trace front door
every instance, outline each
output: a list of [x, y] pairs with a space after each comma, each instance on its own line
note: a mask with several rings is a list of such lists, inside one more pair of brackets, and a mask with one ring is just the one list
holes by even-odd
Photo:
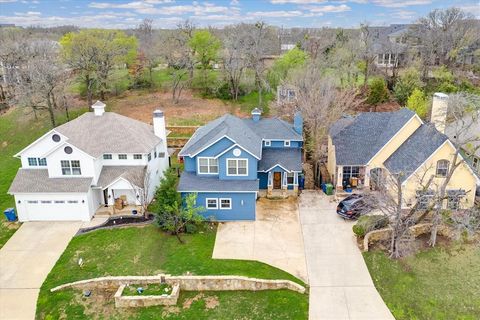
[[273, 188], [276, 189], [281, 189], [281, 172], [274, 172], [273, 183]]

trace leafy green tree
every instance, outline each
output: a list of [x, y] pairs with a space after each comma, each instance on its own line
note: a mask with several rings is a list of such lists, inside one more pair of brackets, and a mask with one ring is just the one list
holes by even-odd
[[400, 77], [400, 78], [394, 87], [394, 94], [395, 98], [399, 104], [403, 106], [406, 105], [407, 101], [409, 97], [412, 93], [414, 89], [418, 88], [422, 88], [424, 84], [421, 80], [421, 74], [417, 69], [413, 68], [408, 68]]
[[367, 99], [367, 103], [371, 104], [372, 105], [376, 105], [381, 103], [386, 102], [389, 100], [389, 93], [384, 79], [382, 78], [377, 77], [372, 79], [370, 84], [369, 87], [369, 91]]
[[100, 91], [101, 98], [105, 100], [105, 94], [108, 89], [108, 79], [115, 67], [130, 63], [134, 61], [136, 56], [137, 40], [134, 36], [127, 36], [123, 31], [103, 29], [85, 29], [78, 32], [69, 32], [60, 39], [60, 43], [62, 47], [61, 53], [64, 60], [79, 77], [86, 88], [88, 105], [92, 105], [93, 90], [96, 84]]
[[304, 65], [308, 57], [308, 54], [299, 48], [296, 47], [282, 55], [278, 60], [276, 60], [269, 73], [268, 77], [271, 87], [276, 88], [281, 80], [285, 79], [291, 70], [295, 69]]
[[428, 113], [427, 100], [424, 93], [420, 89], [416, 88], [416, 90], [415, 88], [407, 101], [407, 108], [411, 110], [416, 112], [421, 118], [425, 119]]
[[195, 63], [199, 65], [202, 71], [203, 85], [205, 95], [208, 93], [208, 71], [212, 62], [216, 61], [219, 51], [221, 47], [221, 43], [219, 39], [206, 30], [200, 30], [194, 32], [192, 37], [189, 41], [189, 45], [192, 50], [194, 54]]
[[196, 205], [197, 194], [193, 193], [188, 194], [182, 199], [180, 194], [176, 189], [178, 178], [175, 170], [171, 169], [166, 172], [156, 193], [156, 202], [153, 209], [156, 211], [157, 221], [158, 225], [164, 230], [169, 232], [177, 237], [180, 242], [184, 243], [180, 236], [181, 233], [186, 232], [189, 226], [195, 226], [201, 223], [205, 219], [200, 213], [205, 209]]

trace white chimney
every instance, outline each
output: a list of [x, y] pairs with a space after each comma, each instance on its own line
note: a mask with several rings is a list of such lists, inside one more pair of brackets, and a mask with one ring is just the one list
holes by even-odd
[[97, 100], [92, 106], [92, 108], [94, 111], [94, 115], [97, 116], [102, 116], [105, 112], [105, 107], [106, 105], [102, 102]]
[[153, 122], [154, 134], [161, 139], [166, 143], [166, 129], [164, 113], [160, 110], [156, 109], [153, 113]]
[[441, 93], [434, 93], [432, 106], [431, 113], [431, 121], [434, 125], [437, 130], [442, 133], [445, 133], [446, 124], [448, 107], [448, 95]]

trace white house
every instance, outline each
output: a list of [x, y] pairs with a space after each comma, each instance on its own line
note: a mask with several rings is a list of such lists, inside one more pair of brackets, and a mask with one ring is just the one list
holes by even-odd
[[122, 199], [126, 205], [141, 205], [144, 194], [148, 193], [147, 200], [151, 200], [165, 170], [169, 165], [169, 158], [167, 150], [165, 120], [163, 112], [157, 109], [153, 114], [153, 126], [112, 112], [105, 112], [105, 105], [98, 100], [92, 107], [95, 112], [89, 112], [69, 122], [51, 130], [15, 155], [21, 159], [21, 166], [8, 192], [14, 195], [19, 221], [69, 220], [89, 221], [99, 208], [113, 206], [115, 199]]

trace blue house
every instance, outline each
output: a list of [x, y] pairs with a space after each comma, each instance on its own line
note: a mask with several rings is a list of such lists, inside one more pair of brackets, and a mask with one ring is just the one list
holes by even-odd
[[178, 190], [183, 196], [189, 193], [197, 193], [197, 204], [207, 209], [202, 213], [207, 218], [212, 217], [219, 221], [240, 220], [255, 220], [256, 202], [260, 190], [265, 190], [267, 194], [276, 189], [297, 193], [298, 189], [298, 175], [302, 172], [303, 120], [300, 114], [296, 113], [292, 124], [277, 118], [261, 118], [261, 110], [253, 109], [251, 118], [243, 119], [227, 114], [199, 128], [179, 153], [179, 157], [184, 160], [184, 171], [181, 175]]

